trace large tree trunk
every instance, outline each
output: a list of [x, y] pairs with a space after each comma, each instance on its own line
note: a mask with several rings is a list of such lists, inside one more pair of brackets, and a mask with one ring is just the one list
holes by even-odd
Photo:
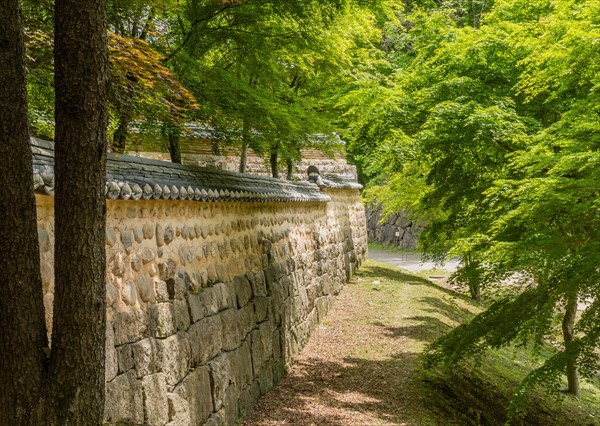
[[179, 134], [169, 130], [168, 136], [169, 150], [171, 162], [180, 164], [182, 163], [180, 147], [179, 138]]
[[43, 349], [47, 345], [41, 280], [35, 206], [33, 191], [31, 150], [28, 130], [23, 38], [18, 0], [0, 0], [0, 425], [23, 425], [29, 423], [29, 416], [38, 397], [42, 381], [45, 357]]
[[[565, 345], [565, 349], [568, 353], [573, 344], [574, 336], [574, 330], [577, 308], [577, 293], [569, 295], [566, 305], [562, 325], [563, 336]], [[577, 397], [580, 395], [580, 387], [577, 369], [577, 360], [573, 357], [569, 357], [567, 364], [567, 368], [568, 392]]]
[[107, 106], [107, 74], [108, 59], [106, 25], [106, 5], [104, 0], [55, 0], [55, 79], [56, 101], [55, 107], [56, 127], [55, 168], [56, 179], [55, 200], [55, 291], [52, 348], [45, 404], [47, 424], [95, 425], [103, 422], [105, 378], [104, 374], [106, 315], [105, 292], [105, 248], [104, 244], [106, 211], [105, 189]]

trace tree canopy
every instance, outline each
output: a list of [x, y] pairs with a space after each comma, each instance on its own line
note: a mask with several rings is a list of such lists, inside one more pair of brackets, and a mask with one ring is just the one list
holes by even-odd
[[[132, 2], [113, 0], [108, 2], [111, 83], [110, 100], [112, 150], [126, 152], [131, 141], [132, 130], [175, 136], [185, 133], [185, 123], [196, 122], [223, 136], [223, 143], [251, 148], [276, 164], [278, 159], [290, 163], [298, 160], [301, 148], [315, 145], [327, 147], [326, 141], [337, 140], [339, 110], [336, 100], [341, 88], [351, 81], [357, 61], [354, 57], [364, 44], [380, 44], [380, 35], [374, 19], [385, 11], [379, 2], [341, 0], [333, 2], [299, 1], [287, 2], [254, 0], [223, 2], [208, 0]], [[30, 62], [28, 87], [31, 101], [30, 116], [33, 131], [40, 136], [53, 138], [52, 87], [52, 11], [46, 2], [30, 2], [26, 1], [27, 22], [26, 33]]]
[[[552, 358], [527, 378], [517, 394], [539, 382], [557, 390], [560, 377], [567, 372], [570, 393], [579, 394], [577, 371], [588, 376], [598, 369], [600, 293], [599, 257], [600, 229], [598, 154], [600, 135], [600, 19], [600, 3], [591, 1], [527, 2], [516, 0], [502, 0], [493, 2], [470, 2], [457, 7], [453, 1], [438, 5], [412, 4], [398, 14], [398, 22], [387, 27], [385, 57], [391, 71], [360, 79], [344, 99], [350, 149], [370, 186], [366, 198], [382, 203], [390, 214], [403, 206], [429, 222], [419, 244], [426, 254], [433, 257], [460, 256], [464, 265], [452, 278], [469, 286], [474, 297], [479, 298], [481, 287], [502, 285], [504, 289], [485, 312], [432, 345], [426, 359], [428, 363], [450, 365], [473, 356], [488, 347], [499, 347], [515, 341], [540, 343], [556, 324], [556, 313], [562, 312], [563, 343]], [[584, 312], [575, 320], [578, 305]], [[518, 397], [512, 411], [519, 411]]]

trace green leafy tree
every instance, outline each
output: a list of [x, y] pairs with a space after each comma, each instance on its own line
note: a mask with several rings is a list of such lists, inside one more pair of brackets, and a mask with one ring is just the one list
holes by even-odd
[[[586, 376], [598, 369], [600, 279], [597, 266], [599, 235], [597, 154], [599, 139], [599, 5], [593, 1], [548, 3], [544, 2], [497, 1], [476, 25], [464, 26], [448, 8], [418, 9], [400, 15], [400, 24], [386, 27], [386, 58], [395, 69], [391, 74], [363, 79], [347, 97], [350, 144], [372, 184], [371, 194], [391, 206], [410, 206], [430, 221], [420, 245], [431, 256], [461, 255], [464, 265], [453, 278], [468, 285], [475, 298], [481, 285], [513, 284], [483, 313], [433, 344], [426, 359], [429, 363], [451, 365], [481, 353], [486, 348], [503, 346], [517, 340], [539, 344], [554, 326], [556, 314], [562, 314], [563, 347], [524, 380], [511, 407], [514, 415], [521, 409], [525, 391], [538, 382], [558, 390], [561, 376], [567, 375], [568, 391], [576, 396], [580, 393], [578, 372]], [[584, 310], [577, 321], [577, 307]]]

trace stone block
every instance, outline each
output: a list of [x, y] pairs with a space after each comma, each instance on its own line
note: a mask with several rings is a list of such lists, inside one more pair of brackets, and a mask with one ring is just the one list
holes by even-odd
[[156, 373], [161, 370], [162, 356], [161, 350], [162, 346], [156, 339], [148, 338], [130, 345], [133, 356], [135, 372], [138, 378]]
[[254, 297], [258, 297], [267, 296], [267, 286], [264, 271], [259, 271], [257, 272], [248, 272], [246, 275], [251, 284]]
[[135, 305], [137, 301], [137, 291], [135, 283], [130, 280], [128, 280], [123, 283], [121, 291], [121, 299], [126, 305], [131, 306]]
[[175, 322], [175, 312], [173, 304], [169, 302], [159, 303], [149, 306], [149, 311], [151, 327], [154, 337], [163, 338], [173, 335], [177, 330]]
[[115, 344], [116, 346], [141, 340], [147, 336], [149, 332], [149, 327], [150, 321], [148, 316], [145, 312], [138, 310], [126, 311], [115, 313], [114, 325], [115, 335]]
[[160, 348], [162, 371], [164, 372], [166, 381], [169, 385], [174, 385], [180, 382], [186, 375], [191, 365], [191, 353], [189, 344], [185, 334], [181, 332], [164, 340], [158, 340]]
[[187, 244], [182, 242], [179, 246], [178, 249], [178, 253], [180, 262], [184, 267], [188, 262], [188, 249]]
[[121, 231], [121, 241], [127, 253], [130, 254], [133, 250], [133, 245], [134, 241], [133, 232], [129, 229], [125, 229]]
[[217, 273], [215, 263], [211, 263], [207, 265], [207, 281], [208, 285], [214, 284], [218, 282], [219, 281]]
[[[118, 292], [116, 288], [111, 282], [107, 282], [106, 285], [106, 300], [107, 306], [112, 306], [116, 301], [118, 296]], [[53, 297], [53, 294], [50, 295]]]
[[280, 329], [276, 329], [272, 334], [273, 359], [276, 360], [280, 358], [281, 358], [282, 354], [281, 341], [281, 331]]
[[151, 375], [147, 376], [142, 379], [142, 383], [144, 410], [144, 425], [161, 426], [165, 424], [169, 421], [169, 407], [167, 395], [167, 386], [164, 375], [161, 373]]
[[192, 323], [196, 322], [203, 318], [205, 310], [202, 300], [201, 295], [197, 294], [189, 294], [187, 300], [189, 308], [189, 313]]
[[253, 379], [253, 374], [252, 359], [250, 345], [249, 341], [242, 341], [239, 348], [234, 351], [229, 352], [228, 355], [230, 358], [230, 363], [237, 388], [238, 389], [242, 389], [251, 383]]
[[198, 282], [203, 288], [208, 286], [208, 274], [206, 269], [200, 269], [196, 272], [198, 276], [197, 280]]
[[265, 395], [269, 390], [271, 390], [274, 385], [273, 368], [273, 363], [270, 359], [265, 365], [258, 377], [258, 381], [260, 389], [261, 395]]
[[117, 234], [114, 228], [108, 227], [106, 229], [105, 242], [108, 247], [112, 247], [116, 242], [117, 238]]
[[179, 395], [175, 393], [168, 393], [167, 395], [169, 415], [169, 423], [165, 426], [174, 426], [191, 425], [190, 420], [190, 412], [189, 405], [188, 401], [183, 398]]
[[282, 357], [277, 360], [273, 362], [273, 375], [274, 383], [276, 383], [280, 381], [286, 374], [285, 362], [284, 357]]
[[112, 380], [117, 376], [118, 372], [118, 364], [117, 353], [114, 344], [114, 330], [112, 325], [110, 321], [106, 321], [106, 326], [105, 349], [105, 381], [108, 382]]
[[230, 357], [223, 353], [221, 353], [208, 364], [210, 370], [212, 387], [212, 392], [214, 409], [217, 410], [221, 409], [224, 405], [226, 400], [227, 390], [230, 385], [235, 386], [234, 379], [230, 362]]
[[238, 417], [243, 418], [248, 416], [252, 411], [256, 402], [257, 402], [261, 395], [260, 389], [258, 381], [254, 381], [241, 392], [238, 402]]
[[202, 227], [201, 225], [197, 223], [198, 224], [194, 224], [194, 227], [195, 233], [198, 238], [202, 237], [205, 238], [206, 236], [202, 234]]
[[154, 279], [154, 288], [156, 296], [156, 300], [159, 302], [167, 302], [170, 300], [167, 283], [164, 281], [158, 279]]
[[271, 265], [264, 269], [264, 272], [265, 282], [268, 289], [272, 289], [273, 285], [274, 284], [276, 279], [275, 276], [275, 272], [273, 266]]
[[204, 225], [200, 227], [200, 235], [203, 237], [201, 238], [206, 238], [209, 234], [209, 230], [208, 226]]
[[141, 243], [143, 240], [143, 231], [141, 227], [139, 226], [137, 226], [133, 228], [133, 235], [134, 239], [137, 243]]
[[175, 326], [178, 331], [184, 331], [188, 329], [190, 325], [190, 317], [187, 302], [186, 300], [179, 300], [177, 299], [173, 301], [174, 313], [174, 320]]
[[327, 295], [326, 296], [322, 296], [316, 299], [315, 302], [315, 306], [317, 310], [318, 316], [318, 321], [321, 322], [326, 316], [329, 310], [330, 304], [331, 296]]
[[220, 263], [219, 262], [216, 266], [217, 275], [220, 282], [228, 282], [232, 280], [233, 278], [232, 271], [225, 266], [224, 264]]
[[145, 239], [150, 239], [154, 238], [155, 227], [151, 224], [149, 223], [145, 223], [142, 228], [143, 235]]
[[124, 373], [134, 368], [134, 361], [132, 349], [130, 344], [126, 344], [120, 346], [116, 348], [117, 357], [119, 370], [119, 374]]
[[141, 255], [141, 259], [143, 264], [147, 264], [154, 260], [155, 256], [154, 252], [149, 248], [144, 248]]
[[139, 293], [141, 298], [144, 302], [149, 303], [156, 301], [155, 289], [152, 281], [148, 277], [144, 276], [139, 276], [137, 280], [137, 285]]
[[106, 385], [105, 420], [111, 424], [142, 424], [144, 420], [143, 395], [142, 386], [141, 382], [137, 379], [133, 371], [119, 375]]
[[254, 306], [255, 320], [256, 324], [266, 320], [268, 315], [268, 310], [270, 302], [268, 297], [256, 297], [253, 301]]
[[222, 345], [223, 326], [220, 315], [213, 316], [204, 318], [193, 324], [189, 329], [187, 333], [191, 351], [191, 358], [192, 366], [202, 365], [217, 355], [221, 351]]
[[213, 403], [209, 370], [207, 366], [196, 368], [191, 372], [178, 384], [174, 390], [178, 395], [189, 402], [190, 420], [190, 425], [203, 425], [213, 412]]
[[237, 305], [238, 308], [242, 308], [251, 300], [252, 296], [252, 288], [250, 283], [248, 279], [244, 276], [237, 276], [233, 281], [233, 287], [236, 295]]
[[181, 237], [186, 240], [191, 238], [191, 233], [193, 230], [194, 229], [186, 225], [184, 225], [181, 230]]
[[175, 275], [176, 267], [176, 263], [172, 260], [168, 260], [167, 262], [163, 262], [158, 264], [159, 270], [159, 276], [161, 280], [166, 281], [169, 279], [173, 279]]
[[240, 329], [240, 335], [242, 339], [245, 339], [247, 334], [255, 327], [254, 316], [254, 307], [252, 303], [249, 304], [238, 310], [239, 321]]
[[265, 364], [273, 355], [272, 326], [268, 321], [258, 326], [260, 327], [251, 331], [251, 346], [253, 369], [255, 377], [261, 372]]
[[165, 244], [169, 244], [174, 240], [175, 236], [175, 229], [173, 228], [174, 227], [170, 225], [166, 227], [164, 231], [164, 240]]

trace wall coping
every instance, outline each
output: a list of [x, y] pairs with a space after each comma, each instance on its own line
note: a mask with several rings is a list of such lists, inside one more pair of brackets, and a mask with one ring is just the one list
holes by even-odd
[[[286, 181], [267, 177], [244, 174], [190, 165], [183, 165], [157, 160], [118, 154], [108, 154], [105, 197], [114, 200], [149, 200], [153, 199], [203, 201], [258, 202], [315, 202], [320, 203], [332, 201], [330, 197], [322, 192], [321, 188], [361, 189], [358, 183], [348, 181], [346, 176], [334, 177], [330, 176], [317, 182], [301, 181]], [[33, 157], [33, 179], [35, 192], [44, 195], [54, 195], [54, 142], [31, 137], [31, 142]]]

